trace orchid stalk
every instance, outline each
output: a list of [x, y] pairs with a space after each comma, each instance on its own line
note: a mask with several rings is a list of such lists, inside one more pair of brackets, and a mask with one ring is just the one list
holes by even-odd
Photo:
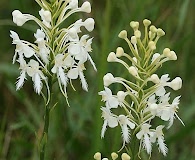
[[[35, 38], [34, 43], [22, 40], [16, 32], [10, 31], [10, 35], [13, 40], [12, 44], [16, 45], [15, 53], [13, 57], [13, 63], [19, 62], [20, 75], [16, 83], [16, 90], [21, 89], [28, 77], [32, 78], [34, 90], [38, 95], [42, 95], [45, 101], [44, 130], [40, 139], [40, 160], [45, 160], [45, 150], [48, 139], [48, 133], [50, 114], [51, 109], [55, 106], [57, 102], [53, 102], [55, 98], [51, 98], [53, 94], [52, 87], [54, 83], [58, 83], [59, 89], [66, 99], [68, 105], [69, 105], [68, 100], [67, 87], [69, 83], [75, 89], [72, 84], [72, 80], [80, 79], [83, 90], [88, 91], [88, 85], [84, 75], [85, 68], [84, 64], [89, 60], [95, 70], [97, 69], [89, 53], [92, 51], [91, 45], [93, 37], [92, 39], [87, 35], [81, 35], [81, 27], [83, 27], [89, 32], [93, 31], [94, 27], [94, 18], [88, 18], [85, 20], [80, 19], [65, 27], [63, 27], [62, 23], [73, 14], [78, 12], [91, 13], [91, 4], [86, 0], [79, 8], [78, 4], [78, 0], [57, 0], [53, 1], [43, 0], [36, 0], [37, 3], [41, 8], [39, 12], [40, 18], [38, 18], [32, 15], [23, 13], [18, 10], [14, 10], [12, 13], [13, 17], [13, 22], [18, 26], [22, 26], [28, 21], [34, 21], [39, 27], [34, 35]], [[43, 88], [46, 87], [47, 93], [44, 93]]]
[[[101, 106], [103, 122], [101, 134], [101, 137], [104, 138], [107, 128], [113, 128], [120, 127], [122, 135], [122, 146], [119, 148], [119, 152], [125, 148], [128, 155], [128, 159], [134, 160], [141, 159], [141, 152], [144, 151], [151, 157], [152, 153], [152, 146], [157, 145], [159, 152], [166, 156], [168, 152], [168, 148], [165, 142], [164, 134], [164, 130], [170, 128], [176, 118], [183, 124], [177, 113], [179, 106], [181, 96], [178, 96], [173, 99], [171, 97], [171, 93], [166, 91], [168, 87], [175, 91], [178, 90], [182, 87], [182, 80], [180, 77], [170, 80], [169, 74], [165, 74], [159, 77], [156, 71], [161, 68], [163, 64], [168, 61], [173, 61], [177, 60], [177, 56], [175, 52], [170, 50], [169, 48], [165, 48], [161, 54], [157, 52], [157, 43], [161, 37], [166, 34], [163, 30], [152, 25], [150, 20], [143, 20], [144, 30], [144, 35], [139, 29], [139, 22], [134, 21], [130, 22], [130, 26], [133, 30], [134, 35], [129, 38], [126, 30], [121, 31], [118, 36], [126, 42], [129, 47], [130, 52], [125, 50], [121, 47], [117, 47], [116, 52], [112, 52], [108, 55], [107, 62], [115, 62], [121, 64], [129, 74], [129, 76], [124, 78], [115, 76], [108, 72], [103, 78], [104, 90], [99, 92], [102, 97], [102, 101], [105, 102], [105, 106]], [[123, 89], [115, 93], [108, 87], [115, 84], [121, 84]], [[101, 155], [99, 152], [93, 157], [97, 160], [106, 159], [106, 158], [101, 159]], [[153, 126], [153, 122], [157, 119], [162, 119], [157, 126]]]

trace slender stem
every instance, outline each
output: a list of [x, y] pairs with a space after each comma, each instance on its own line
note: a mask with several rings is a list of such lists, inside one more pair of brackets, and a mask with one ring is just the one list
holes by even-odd
[[[49, 127], [50, 117], [50, 113], [52, 106], [52, 93], [50, 99], [49, 103], [45, 105], [45, 109], [44, 122], [44, 127], [42, 135], [40, 141], [40, 160], [44, 160], [45, 158], [46, 147], [48, 140], [48, 133]], [[48, 81], [48, 85], [50, 89], [51, 92], [52, 90], [52, 78], [49, 78]]]
[[45, 149], [47, 144], [48, 138], [49, 121], [50, 108], [49, 105], [46, 105], [45, 107], [45, 111], [44, 124], [44, 128], [41, 139], [40, 144], [40, 160], [44, 160], [45, 156]]

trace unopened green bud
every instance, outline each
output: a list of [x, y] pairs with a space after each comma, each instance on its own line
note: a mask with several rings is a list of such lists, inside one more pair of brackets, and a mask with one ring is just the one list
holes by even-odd
[[107, 61], [110, 62], [115, 62], [117, 59], [116, 54], [114, 52], [110, 52], [110, 53], [107, 58]]
[[118, 158], [118, 154], [117, 154], [114, 152], [111, 154], [112, 160], [116, 160]]
[[160, 80], [157, 74], [153, 74], [150, 78], [150, 82], [151, 81], [156, 84], [160, 83]]
[[151, 24], [151, 21], [147, 19], [144, 19], [143, 22], [144, 26], [147, 27]]
[[171, 55], [170, 51], [171, 52], [169, 48], [165, 48], [163, 51], [163, 55], [166, 57], [170, 57], [170, 53]]
[[139, 22], [135, 21], [131, 21], [130, 24], [131, 28], [132, 27], [134, 31], [138, 29], [139, 27]]
[[126, 30], [122, 30], [119, 34], [118, 37], [123, 39], [127, 38], [127, 31]]
[[130, 160], [131, 159], [129, 155], [127, 153], [123, 153], [121, 156], [122, 160]]
[[175, 52], [173, 50], [172, 52], [171, 50], [169, 59], [172, 60], [177, 60], [177, 56]]
[[158, 28], [157, 31], [157, 36], [159, 36], [160, 37], [165, 35], [165, 32], [160, 28]]
[[132, 36], [131, 38], [131, 42], [133, 45], [137, 44], [137, 41], [136, 36]]
[[137, 70], [134, 66], [130, 66], [132, 67], [129, 67], [128, 72], [129, 70], [129, 73], [136, 77], [137, 75], [138, 77], [138, 73]]
[[138, 30], [137, 29], [134, 33], [134, 34], [136, 38], [140, 38], [141, 36], [141, 32]]
[[150, 31], [154, 33], [158, 32], [157, 31], [157, 28], [153, 25], [150, 26]]
[[123, 56], [124, 52], [123, 48], [122, 47], [118, 47], [116, 50], [116, 56], [119, 57]]
[[94, 159], [97, 160], [101, 160], [101, 154], [102, 153], [98, 152], [94, 155]]
[[148, 44], [148, 45], [151, 50], [155, 50], [156, 48], [156, 43], [155, 45], [154, 41], [150, 41]]
[[170, 82], [170, 86], [173, 90], [177, 90], [181, 89], [182, 85], [182, 79], [179, 77], [177, 77]]

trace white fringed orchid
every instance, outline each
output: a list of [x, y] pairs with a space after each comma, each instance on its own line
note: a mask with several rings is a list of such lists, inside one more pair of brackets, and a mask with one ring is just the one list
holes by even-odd
[[[13, 40], [13, 44], [16, 44], [15, 54], [13, 58], [13, 63], [18, 62], [20, 63], [21, 74], [16, 84], [16, 90], [20, 89], [23, 85], [27, 75], [31, 77], [34, 84], [35, 92], [39, 94], [41, 93], [42, 88], [45, 84], [48, 90], [48, 97], [50, 90], [48, 85], [53, 85], [57, 79], [60, 89], [63, 95], [67, 98], [67, 94], [66, 89], [69, 81], [79, 78], [81, 82], [83, 90], [88, 90], [88, 85], [84, 75], [84, 70], [86, 70], [84, 64], [89, 60], [95, 70], [96, 70], [95, 64], [89, 54], [92, 50], [91, 46], [93, 37], [91, 38], [87, 35], [82, 35], [82, 30], [83, 26], [89, 32], [93, 31], [95, 22], [93, 18], [88, 18], [85, 20], [80, 19], [67, 26], [63, 28], [61, 24], [68, 18], [73, 14], [77, 12], [84, 12], [88, 13], [91, 12], [91, 7], [90, 3], [86, 1], [79, 8], [78, 4], [78, 0], [60, 1], [55, 2], [54, 8], [51, 8], [50, 3], [45, 3], [39, 0], [35, 0], [40, 6], [41, 8], [39, 12], [40, 19], [32, 15], [28, 14], [24, 14], [18, 10], [12, 12], [13, 17], [13, 21], [16, 25], [20, 26], [24, 25], [27, 21], [31, 20], [38, 24], [40, 27], [34, 34], [35, 39], [33, 43], [27, 41], [21, 40], [16, 32], [12, 31], [10, 35]], [[27, 64], [23, 62], [30, 62]]]
[[[183, 124], [177, 113], [179, 106], [180, 96], [178, 96], [172, 100], [171, 96], [171, 92], [167, 92], [167, 88], [175, 90], [175, 91], [181, 89], [182, 85], [182, 80], [180, 77], [170, 80], [169, 74], [163, 74], [160, 78], [156, 72], [162, 65], [164, 63], [168, 61], [177, 60], [176, 54], [168, 48], [165, 48], [162, 53], [157, 51], [157, 43], [160, 38], [165, 35], [165, 31], [150, 24], [152, 22], [146, 19], [143, 22], [145, 28], [145, 32], [143, 35], [139, 29], [139, 22], [134, 21], [130, 22], [130, 26], [133, 30], [134, 35], [129, 38], [126, 30], [122, 30], [118, 35], [118, 37], [124, 40], [128, 44], [130, 51], [125, 52], [123, 48], [119, 46], [116, 50], [116, 53], [112, 51], [108, 54], [107, 61], [117, 63], [123, 66], [126, 71], [129, 75], [122, 79], [121, 75], [115, 76], [111, 73], [106, 73], [103, 78], [104, 90], [99, 92], [106, 107], [103, 111], [101, 107], [103, 113], [104, 123], [102, 127], [103, 135], [107, 127], [113, 128], [119, 125], [121, 126], [123, 141], [123, 145], [120, 151], [125, 147], [135, 160], [135, 156], [139, 157], [142, 148], [151, 156], [152, 151], [152, 143], [157, 143], [160, 151], [165, 157], [169, 149], [166, 146], [162, 130], [166, 124], [158, 125], [155, 130], [152, 122], [156, 119], [161, 119], [160, 123], [168, 123], [166, 129], [169, 129], [173, 124], [175, 117]], [[115, 85], [118, 84], [123, 88], [114, 95], [110, 85]], [[108, 118], [110, 125], [112, 120], [114, 118], [115, 126], [110, 127], [108, 124]], [[138, 141], [139, 145], [139, 148], [135, 145]], [[105, 113], [108, 113], [109, 116], [105, 116]], [[117, 117], [118, 124], [115, 122]]]

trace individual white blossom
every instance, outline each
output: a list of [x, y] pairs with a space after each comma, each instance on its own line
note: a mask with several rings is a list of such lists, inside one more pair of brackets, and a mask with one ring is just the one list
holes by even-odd
[[13, 58], [13, 63], [15, 63], [17, 56], [17, 55], [22, 56], [26, 56], [24, 57], [28, 58], [32, 57], [35, 53], [33, 49], [34, 48], [29, 47], [28, 44], [25, 43], [21, 40], [20, 39], [17, 33], [13, 31], [10, 31], [11, 35], [10, 33], [10, 37], [13, 39], [13, 43], [11, 43], [16, 45], [15, 54]]
[[29, 63], [28, 64], [27, 73], [31, 78], [32, 76], [32, 80], [34, 83], [34, 88], [36, 93], [40, 94], [41, 90], [43, 85], [42, 80], [46, 80], [46, 78], [40, 69], [39, 63], [36, 61], [32, 59], [31, 59]]
[[88, 91], [88, 85], [84, 75], [83, 72], [86, 68], [85, 69], [84, 64], [78, 64], [77, 66], [73, 66], [68, 72], [67, 74], [68, 78], [73, 79], [77, 79], [79, 77], [81, 81], [82, 87], [85, 91]]
[[167, 83], [170, 79], [168, 74], [164, 74], [166, 75], [162, 75], [160, 79], [159, 85], [155, 93], [157, 96], [161, 96], [165, 94], [166, 92], [165, 88], [164, 88], [167, 84]]
[[[65, 56], [62, 54], [58, 54], [57, 56], [56, 54], [55, 60], [55, 64], [53, 68], [51, 70], [52, 73], [56, 73], [57, 75], [57, 76], [59, 83], [60, 83], [66, 87], [67, 85], [68, 78], [65, 72], [64, 73], [66, 66], [67, 68], [65, 61]], [[71, 59], [70, 60], [71, 62]]]
[[161, 130], [165, 127], [162, 125], [158, 125], [160, 126], [157, 126], [153, 136], [152, 135], [151, 139], [154, 144], [156, 141], [160, 152], [162, 152], [163, 155], [166, 156], [168, 151], [168, 149], [165, 143], [163, 142], [165, 141], [163, 131]]
[[102, 112], [102, 116], [104, 119], [104, 121], [101, 132], [101, 138], [103, 138], [107, 127], [108, 126], [111, 128], [113, 128], [117, 126], [118, 126], [118, 120], [116, 116], [112, 113], [111, 113], [110, 109], [106, 108], [107, 107], [103, 107], [101, 108]]
[[38, 29], [36, 33], [34, 35], [36, 39], [35, 43], [39, 44], [38, 45], [39, 51], [38, 53], [41, 58], [43, 61], [44, 62], [47, 64], [49, 63], [49, 55], [50, 51], [48, 47], [46, 45], [45, 34], [42, 30]]
[[107, 109], [108, 108], [117, 108], [119, 104], [118, 98], [117, 97], [112, 95], [112, 92], [109, 88], [105, 87], [105, 90], [100, 92], [99, 91], [99, 95], [103, 96], [102, 97], [102, 101], [106, 102]]
[[136, 128], [135, 127], [135, 124], [130, 121], [129, 118], [124, 115], [119, 115], [118, 118], [118, 120], [122, 130], [122, 133], [123, 143], [129, 143], [130, 141], [130, 132], [129, 128], [132, 129]]
[[39, 12], [39, 14], [41, 17], [43, 24], [49, 28], [51, 28], [51, 19], [52, 21], [51, 16], [51, 12], [47, 10], [41, 9]]
[[141, 140], [143, 148], [146, 149], [147, 153], [150, 154], [151, 154], [152, 149], [151, 138], [152, 137], [154, 133], [152, 131], [151, 132], [149, 128], [152, 126], [148, 124], [144, 124], [141, 126], [141, 130], [136, 134], [136, 137], [140, 140]]
[[77, 61], [78, 59], [79, 63], [84, 63], [88, 60], [90, 61], [95, 70], [97, 70], [95, 64], [89, 54], [92, 50], [91, 48], [92, 38], [87, 40], [87, 38], [90, 36], [84, 35], [83, 35], [80, 40], [80, 41], [75, 42], [71, 43], [69, 47], [68, 46], [68, 50], [71, 56], [72, 55]]

